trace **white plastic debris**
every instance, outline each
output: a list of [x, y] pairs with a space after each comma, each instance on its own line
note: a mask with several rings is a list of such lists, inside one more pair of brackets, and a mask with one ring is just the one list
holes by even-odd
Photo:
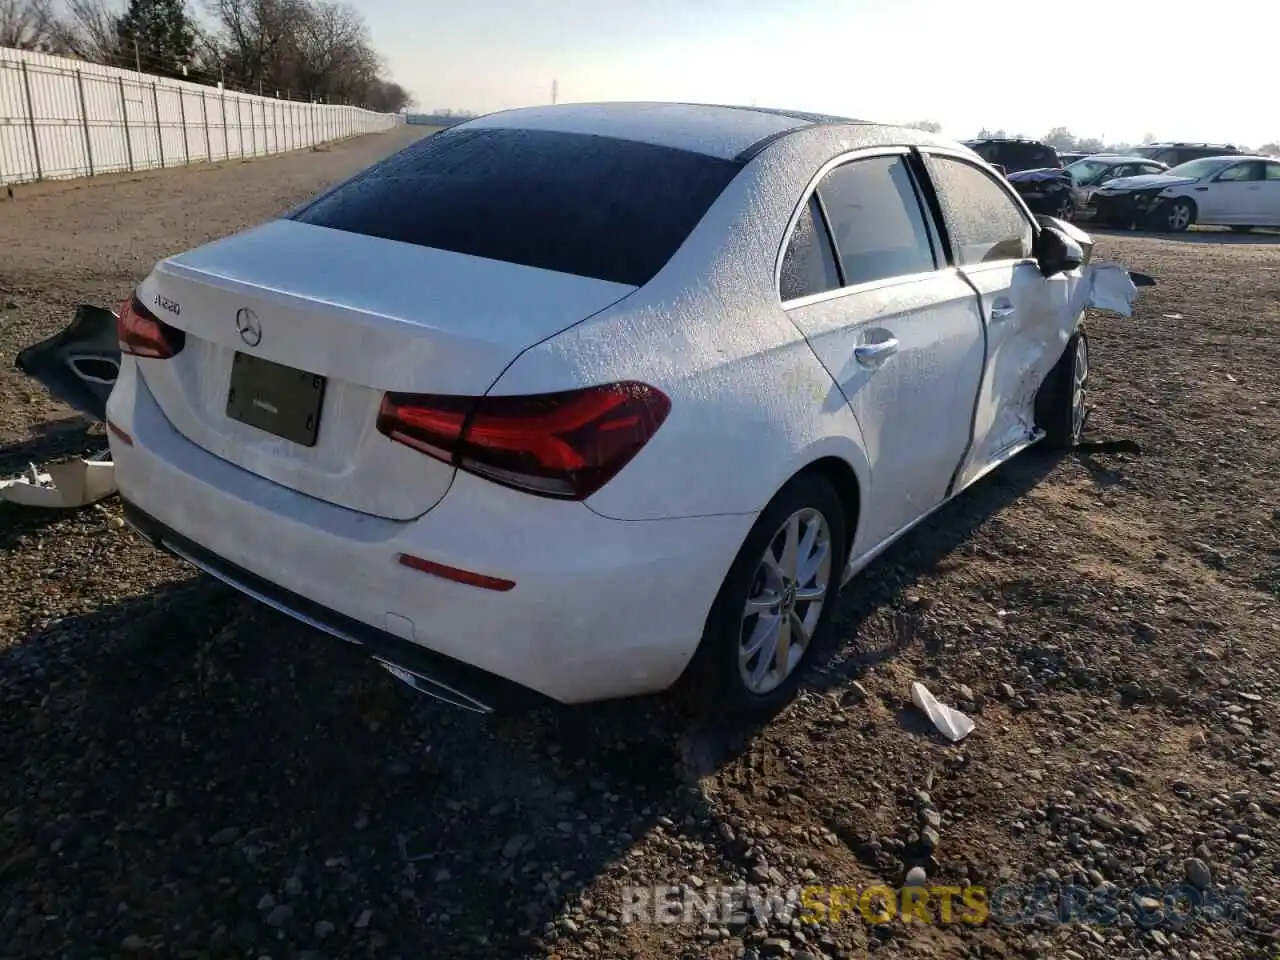
[[956, 742], [967, 736], [975, 727], [973, 720], [963, 713], [940, 703], [921, 682], [913, 682], [911, 688], [912, 702], [927, 715], [937, 729], [952, 742]]
[[1119, 264], [1091, 264], [1089, 272], [1090, 293], [1089, 305], [1098, 309], [1112, 311], [1125, 316], [1131, 316], [1134, 302], [1137, 294], [1137, 289], [1127, 267]]
[[117, 491], [114, 475], [114, 464], [105, 453], [99, 456], [48, 465], [43, 472], [31, 464], [27, 472], [17, 478], [0, 481], [0, 499], [22, 505], [45, 508], [79, 508], [104, 499]]

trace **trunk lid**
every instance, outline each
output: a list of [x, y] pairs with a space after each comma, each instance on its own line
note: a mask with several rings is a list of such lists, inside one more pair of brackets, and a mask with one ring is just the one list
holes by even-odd
[[[140, 303], [166, 323], [186, 332], [185, 346], [173, 359], [137, 359], [140, 376], [171, 424], [188, 439], [210, 453], [291, 489], [361, 512], [404, 521], [420, 515], [435, 505], [448, 489], [455, 468], [388, 439], [376, 430], [376, 417], [384, 393], [391, 391], [482, 396], [520, 351], [617, 302], [636, 287], [375, 238], [280, 219], [161, 262], [137, 290]], [[58, 355], [47, 357], [46, 366], [58, 367], [77, 347], [68, 330], [57, 339]], [[282, 427], [288, 417], [312, 416], [319, 416], [310, 435]], [[229, 402], [233, 371], [245, 367], [249, 355], [252, 376], [237, 372], [239, 400]], [[298, 394], [315, 376], [326, 379], [310, 400]], [[278, 427], [294, 440], [270, 432]]]

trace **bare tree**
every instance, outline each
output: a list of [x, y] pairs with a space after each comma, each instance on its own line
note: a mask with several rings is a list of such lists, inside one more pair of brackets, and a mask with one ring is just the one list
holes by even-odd
[[56, 22], [48, 0], [0, 0], [0, 47], [37, 50], [50, 50], [54, 28]]
[[373, 46], [365, 19], [354, 6], [339, 0], [208, 0], [209, 8], [219, 27], [214, 40], [203, 43], [201, 60], [207, 72], [216, 58], [220, 75], [241, 88], [334, 103], [343, 103], [395, 110], [408, 103], [408, 93], [384, 78], [384, 67]]
[[907, 124], [908, 127], [918, 129], [932, 133], [941, 133], [942, 129], [942, 125], [938, 122], [929, 120], [917, 121]]
[[111, 0], [63, 0], [67, 15], [57, 22], [53, 31], [53, 47], [57, 52], [72, 55], [88, 61], [109, 64], [118, 63], [119, 56], [118, 24], [121, 12]]
[[307, 8], [304, 0], [211, 0], [210, 9], [220, 25], [223, 39], [223, 60], [226, 75], [245, 88], [266, 92], [266, 87], [287, 86], [289, 78], [285, 65], [296, 61], [293, 39], [304, 20]]
[[340, 99], [365, 92], [361, 88], [378, 77], [379, 65], [371, 46], [367, 26], [358, 12], [345, 4], [322, 2], [305, 11], [301, 28], [297, 37], [298, 51], [296, 73], [303, 92], [312, 97], [335, 97]]
[[[394, 112], [412, 103], [411, 94], [387, 78], [384, 64], [374, 48], [366, 22], [356, 7], [344, 0], [203, 0], [212, 23], [203, 26], [193, 18], [184, 20], [181, 56], [158, 55], [148, 47], [142, 68], [155, 72], [159, 60], [171, 61], [183, 77], [208, 83], [224, 82], [231, 88]], [[0, 45], [48, 50], [93, 62], [133, 67], [135, 59], [132, 42], [123, 50], [121, 37], [140, 37], [139, 28], [126, 17], [125, 0], [0, 0]], [[52, 4], [59, 1], [66, 12], [61, 18], [53, 15]]]

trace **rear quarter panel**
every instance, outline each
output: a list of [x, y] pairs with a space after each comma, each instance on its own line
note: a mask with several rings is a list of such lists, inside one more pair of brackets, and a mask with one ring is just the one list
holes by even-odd
[[639, 520], [759, 512], [790, 477], [822, 456], [838, 456], [853, 469], [864, 495], [870, 490], [861, 431], [843, 395], [781, 306], [775, 282], [776, 256], [802, 190], [824, 160], [842, 149], [838, 137], [796, 134], [768, 148], [742, 170], [659, 275], [630, 298], [524, 352], [499, 379], [491, 392], [498, 395], [550, 391], [627, 379], [641, 380], [665, 391], [673, 404], [667, 420], [637, 457], [586, 504], [612, 519]]

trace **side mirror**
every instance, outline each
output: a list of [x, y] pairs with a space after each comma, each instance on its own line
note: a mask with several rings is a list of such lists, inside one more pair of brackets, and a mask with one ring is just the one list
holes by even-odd
[[1054, 226], [1045, 225], [1040, 231], [1037, 237], [1034, 251], [1042, 276], [1049, 277], [1081, 267], [1085, 260], [1085, 254], [1080, 245], [1063, 231]]

